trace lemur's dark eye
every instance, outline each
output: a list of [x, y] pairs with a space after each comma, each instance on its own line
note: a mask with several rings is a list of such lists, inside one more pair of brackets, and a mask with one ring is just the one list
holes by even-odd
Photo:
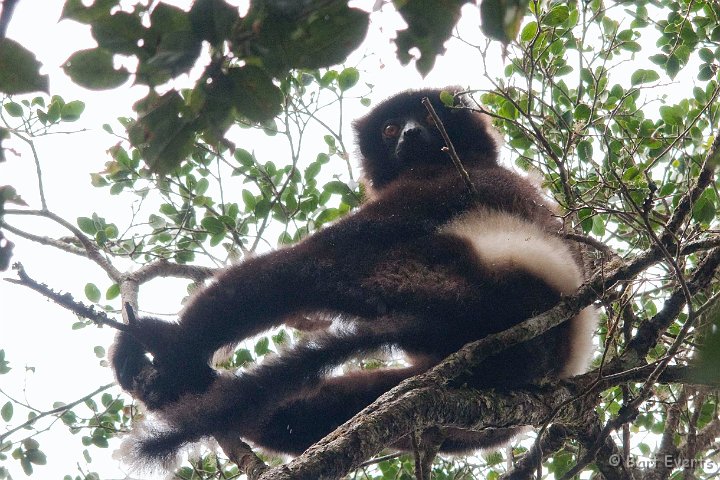
[[398, 125], [394, 124], [388, 124], [383, 128], [383, 132], [382, 132], [385, 137], [393, 138], [397, 137], [400, 133], [400, 128]]

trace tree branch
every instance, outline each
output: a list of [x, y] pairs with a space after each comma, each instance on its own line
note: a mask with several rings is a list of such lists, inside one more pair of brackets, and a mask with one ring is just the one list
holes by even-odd
[[114, 386], [116, 384], [113, 382], [100, 387], [91, 393], [69, 404], [61, 406], [51, 410], [40, 413], [32, 418], [0, 435], [0, 444], [1, 444], [14, 433], [20, 430], [28, 428], [42, 418], [52, 415], [63, 413], [73, 408], [73, 407]]
[[36, 281], [28, 275], [20, 263], [16, 263], [13, 267], [18, 273], [19, 280], [11, 279], [5, 279], [11, 283], [24, 286], [32, 289], [61, 306], [71, 311], [80, 317], [88, 319], [99, 325], [106, 325], [121, 331], [129, 331], [126, 325], [107, 316], [104, 312], [98, 311], [94, 308], [75, 300], [70, 293], [58, 293], [45, 284]]
[[67, 229], [76, 237], [81, 244], [83, 248], [87, 253], [87, 257], [93, 261], [104, 270], [113, 281], [120, 283], [122, 273], [106, 258], [101, 253], [101, 251], [95, 243], [91, 240], [78, 228], [59, 216], [47, 210], [23, 210], [13, 209], [4, 211], [6, 215], [23, 215], [38, 216], [50, 219]]
[[218, 270], [212, 268], [192, 265], [172, 263], [165, 259], [161, 259], [143, 266], [135, 272], [131, 274], [133, 280], [141, 284], [158, 277], [171, 277], [188, 278], [196, 282], [200, 282], [212, 276]]
[[237, 436], [222, 436], [216, 435], [215, 438], [218, 442], [220, 446], [231, 461], [237, 465], [240, 471], [245, 473], [249, 480], [257, 480], [263, 473], [267, 471], [269, 467], [252, 451], [251, 447], [244, 442]]
[[87, 258], [87, 251], [68, 242], [61, 240], [43, 236], [31, 234], [12, 226], [1, 220], [0, 221], [0, 228], [1, 228], [18, 236], [39, 244], [52, 247], [62, 251]]

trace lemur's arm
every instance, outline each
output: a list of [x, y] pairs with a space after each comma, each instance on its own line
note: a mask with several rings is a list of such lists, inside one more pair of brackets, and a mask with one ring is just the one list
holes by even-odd
[[178, 323], [142, 320], [136, 324], [134, 337], [144, 344], [149, 353], [162, 356], [173, 350], [172, 356], [206, 360], [220, 347], [254, 335], [279, 324], [285, 316], [295, 313], [321, 310], [340, 311], [353, 315], [373, 316], [375, 308], [372, 299], [364, 298], [356, 289], [364, 276], [371, 272], [379, 257], [392, 248], [433, 233], [438, 227], [466, 209], [472, 200], [464, 194], [461, 179], [439, 177], [430, 189], [425, 181], [419, 192], [412, 182], [384, 190], [381, 197], [338, 222], [314, 234], [296, 245], [248, 259], [221, 272], [213, 283], [195, 294], [181, 314]]

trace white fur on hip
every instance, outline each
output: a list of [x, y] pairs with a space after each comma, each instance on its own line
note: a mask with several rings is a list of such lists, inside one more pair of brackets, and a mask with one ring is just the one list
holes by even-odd
[[[501, 275], [506, 272], [521, 270], [529, 273], [545, 282], [562, 295], [572, 295], [583, 282], [583, 274], [566, 243], [558, 237], [547, 232], [539, 225], [510, 214], [486, 209], [479, 209], [458, 217], [441, 228], [441, 232], [453, 235], [467, 240], [472, 246], [481, 264], [491, 272]], [[569, 357], [561, 373], [563, 378], [585, 372], [592, 350], [592, 336], [597, 323], [597, 313], [595, 307], [587, 307], [572, 319], [568, 342], [572, 342]]]

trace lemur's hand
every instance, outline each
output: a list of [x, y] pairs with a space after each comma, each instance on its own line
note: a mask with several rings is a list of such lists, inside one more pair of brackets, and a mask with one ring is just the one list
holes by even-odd
[[176, 401], [185, 393], [197, 393], [205, 391], [216, 377], [215, 371], [208, 365], [207, 360], [182, 342], [177, 324], [150, 318], [136, 319], [133, 314], [129, 314], [128, 330], [118, 333], [110, 357], [115, 374], [121, 386], [135, 398], [141, 401], [151, 410], [156, 410]]

